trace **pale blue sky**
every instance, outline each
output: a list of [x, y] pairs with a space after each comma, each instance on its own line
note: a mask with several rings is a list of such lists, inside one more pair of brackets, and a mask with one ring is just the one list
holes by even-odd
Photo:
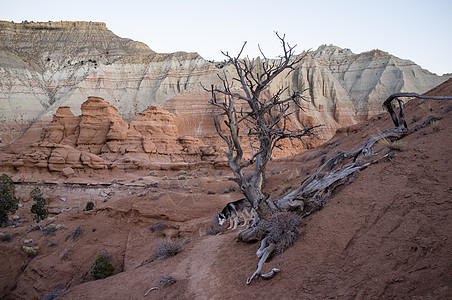
[[243, 0], [157, 0], [110, 0], [106, 1], [84, 0], [71, 1], [53, 0], [0, 0], [0, 20], [19, 22], [24, 20], [33, 21], [96, 21], [105, 22], [108, 28], [117, 35], [146, 43], [153, 50], [159, 52], [174, 52], [178, 51], [197, 52], [206, 59], [224, 60], [219, 50], [225, 50], [234, 55], [238, 52], [244, 41], [248, 41], [246, 53], [253, 58], [258, 55], [257, 43], [261, 45], [267, 57], [274, 57], [280, 53], [279, 44], [273, 32], [285, 33], [288, 41], [297, 45], [298, 52], [309, 49], [315, 50], [320, 44], [333, 44], [343, 48], [348, 48], [357, 53], [379, 48], [401, 58], [411, 60], [432, 72], [439, 74], [452, 73], [452, 0], [375, 0], [371, 1], [343, 0], [306, 1], [274, 0], [247, 1]]

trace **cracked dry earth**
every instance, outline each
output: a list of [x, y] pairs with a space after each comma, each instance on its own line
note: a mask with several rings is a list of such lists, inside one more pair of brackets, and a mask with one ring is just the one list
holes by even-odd
[[[301, 235], [294, 245], [264, 264], [263, 273], [276, 266], [282, 271], [269, 281], [259, 279], [246, 286], [246, 279], [255, 271], [258, 260], [255, 253], [259, 245], [235, 242], [236, 232], [228, 230], [219, 235], [204, 235], [214, 216], [227, 202], [241, 198], [238, 192], [224, 192], [232, 183], [226, 179], [232, 175], [227, 169], [195, 170], [199, 177], [186, 180], [164, 180], [143, 195], [143, 186], [111, 186], [106, 197], [106, 187], [74, 187], [62, 185], [43, 186], [44, 195], [51, 197], [51, 205], [66, 210], [54, 216], [56, 224], [63, 224], [66, 228], [44, 237], [39, 231], [25, 232], [33, 222], [29, 213], [30, 201], [24, 202], [20, 212], [27, 221], [15, 228], [11, 227], [0, 230], [13, 236], [12, 242], [0, 242], [0, 262], [4, 269], [0, 276], [0, 296], [6, 299], [41, 299], [59, 285], [68, 289], [62, 299], [296, 299], [452, 299], [452, 103], [445, 101], [413, 100], [406, 104], [407, 125], [411, 128], [433, 114], [441, 117], [438, 131], [429, 125], [401, 139], [406, 149], [400, 152], [390, 161], [382, 161], [362, 171], [351, 184], [337, 188], [322, 210], [303, 220]], [[339, 131], [334, 138], [317, 148], [292, 157], [272, 161], [268, 169], [269, 174], [265, 191], [276, 197], [289, 186], [295, 187], [318, 166], [321, 159], [338, 151], [355, 149], [380, 130], [391, 127], [389, 116], [381, 115], [366, 122]], [[114, 275], [103, 280], [91, 281], [88, 275], [94, 256], [101, 251], [108, 252], [116, 269]], [[156, 246], [165, 238], [185, 241], [181, 252], [167, 259], [153, 260]], [[27, 258], [21, 251], [24, 239], [32, 239], [41, 249], [35, 258]], [[165, 275], [172, 275], [178, 282], [146, 293]], [[438, 95], [452, 95], [452, 82], [447, 82], [430, 93]], [[145, 174], [122, 174], [128, 183], [142, 177], [142, 183], [153, 181]], [[19, 196], [25, 199], [33, 186], [22, 184], [17, 186]], [[94, 211], [84, 213], [81, 209], [89, 198], [97, 203]], [[66, 237], [80, 225], [84, 233], [76, 240]], [[160, 232], [152, 232], [148, 227], [159, 223], [167, 226]], [[95, 179], [110, 183], [112, 178], [100, 173]], [[385, 147], [376, 145], [375, 151], [386, 151]], [[175, 174], [158, 174], [174, 179]]]

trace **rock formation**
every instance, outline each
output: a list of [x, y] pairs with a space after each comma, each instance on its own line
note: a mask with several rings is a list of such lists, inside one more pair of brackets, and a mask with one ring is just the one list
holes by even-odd
[[40, 140], [32, 144], [30, 150], [18, 151], [17, 155], [8, 155], [6, 160], [0, 161], [0, 165], [17, 169], [26, 168], [60, 172], [67, 177], [73, 175], [77, 169], [107, 169], [111, 170], [118, 169], [126, 170], [131, 169], [151, 168], [161, 169], [185, 166], [189, 168], [189, 162], [207, 160], [212, 162], [218, 158], [218, 149], [212, 146], [205, 145], [201, 140], [193, 137], [179, 135], [174, 116], [160, 107], [152, 106], [141, 112], [130, 122], [125, 121], [118, 115], [118, 110], [106, 101], [98, 97], [90, 97], [81, 105], [82, 116], [75, 116], [69, 108], [65, 106], [59, 107], [52, 120], [47, 126], [43, 128]]
[[[94, 128], [87, 114], [80, 124], [80, 128], [103, 131], [89, 142], [82, 134], [76, 142], [79, 149], [97, 155], [105, 147], [112, 153], [128, 152], [138, 143], [139, 136], [136, 128], [125, 131], [123, 124], [141, 114], [148, 106], [161, 106], [174, 115], [176, 128], [181, 136], [191, 136], [209, 144], [217, 139], [211, 119], [211, 108], [208, 103], [210, 95], [202, 89], [201, 83], [205, 86], [218, 83], [218, 74], [233, 74], [231, 66], [226, 63], [208, 62], [195, 53], [157, 54], [142, 43], [119, 37], [107, 29], [105, 23], [79, 22], [14, 23], [1, 21], [0, 26], [0, 139], [0, 146], [8, 145], [31, 130], [39, 131], [55, 115], [73, 112], [75, 118], [83, 112], [82, 103], [90, 96], [102, 97], [117, 109], [118, 114], [123, 120], [110, 120], [115, 124], [108, 128]], [[302, 126], [315, 123], [325, 125], [321, 137], [329, 139], [339, 127], [350, 125], [381, 112], [381, 103], [390, 93], [407, 91], [422, 93], [450, 78], [451, 74], [439, 76], [422, 69], [411, 61], [398, 58], [377, 49], [356, 55], [347, 49], [323, 45], [304, 60], [297, 71], [279, 76], [270, 88], [270, 92], [283, 84], [294, 90], [310, 89], [306, 92], [305, 111], [294, 108], [293, 126]], [[119, 147], [121, 138], [132, 138], [128, 149]], [[152, 153], [154, 146], [144, 138], [144, 147], [148, 153]], [[109, 129], [108, 137], [103, 135]], [[128, 125], [134, 128], [133, 122]], [[67, 128], [68, 132], [75, 129]]]

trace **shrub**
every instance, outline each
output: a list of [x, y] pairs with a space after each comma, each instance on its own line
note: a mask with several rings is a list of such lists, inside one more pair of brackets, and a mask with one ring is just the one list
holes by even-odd
[[12, 237], [11, 234], [5, 233], [7, 234], [4, 234], [0, 233], [0, 241], [4, 242], [8, 242], [12, 241]]
[[72, 237], [73, 240], [75, 241], [81, 236], [83, 232], [81, 228], [82, 225], [81, 225], [77, 227], [76, 227], [72, 233], [67, 236], [65, 240], [67, 241], [68, 239]]
[[114, 267], [107, 257], [104, 257], [107, 255], [100, 254], [98, 255], [97, 255], [96, 259], [93, 264], [90, 274], [92, 276], [93, 280], [104, 279], [112, 275], [115, 269]]
[[30, 258], [31, 258], [35, 257], [38, 253], [39, 251], [39, 247], [37, 246], [23, 246], [22, 249], [25, 254]]
[[161, 223], [157, 223], [155, 224], [154, 224], [148, 227], [151, 231], [157, 234], [161, 233], [162, 230], [166, 228], [167, 227], [163, 224]]
[[216, 235], [223, 232], [223, 228], [221, 226], [217, 225], [211, 225], [211, 226], [207, 228], [205, 234], [208, 235]]
[[268, 232], [269, 242], [276, 244], [275, 253], [282, 253], [289, 247], [293, 244], [298, 237], [300, 233], [300, 229], [299, 227], [302, 220], [301, 216], [293, 212], [279, 212], [274, 214], [267, 220], [261, 220], [258, 225], [258, 230], [262, 230]]
[[66, 294], [67, 290], [66, 288], [59, 284], [60, 285], [55, 286], [53, 290], [50, 292], [44, 295], [43, 300], [51, 300], [56, 299], [62, 297]]
[[300, 177], [300, 171], [297, 169], [296, 169], [288, 175], [287, 179], [290, 181], [294, 180], [295, 179]]
[[89, 211], [94, 209], [94, 203], [92, 201], [88, 201], [86, 204], [85, 209], [85, 211]]
[[4, 224], [7, 224], [8, 218], [8, 213], [15, 213], [18, 208], [18, 200], [15, 195], [15, 187], [13, 182], [11, 178], [5, 174], [0, 175], [0, 227], [3, 227]]
[[155, 255], [157, 259], [165, 259], [175, 255], [179, 253], [182, 249], [182, 244], [177, 241], [162, 241], [162, 242], [158, 244], [155, 251]]
[[46, 218], [47, 218], [48, 214], [48, 207], [47, 209], [48, 202], [43, 196], [41, 190], [38, 188], [34, 188], [30, 193], [31, 198], [35, 201], [35, 205], [34, 203], [31, 208], [31, 213], [35, 214], [34, 219], [38, 223]]
[[223, 232], [223, 227], [219, 225], [218, 214], [215, 213], [212, 218], [212, 222], [210, 226], [206, 230], [205, 235], [216, 235]]
[[164, 275], [158, 282], [158, 284], [162, 287], [169, 285], [171, 285], [177, 282], [177, 280], [173, 277], [170, 275]]
[[379, 140], [380, 143], [390, 150], [395, 151], [404, 151], [406, 148], [406, 143], [402, 142], [397, 140], [392, 142], [388, 139], [387, 138], [383, 138]]
[[440, 129], [439, 121], [435, 120], [436, 121], [432, 121], [431, 124], [432, 130], [433, 132], [437, 132], [440, 131], [441, 127]]

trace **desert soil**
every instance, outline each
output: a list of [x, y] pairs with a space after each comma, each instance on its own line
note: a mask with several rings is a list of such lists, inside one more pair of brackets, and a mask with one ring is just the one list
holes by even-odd
[[[205, 235], [206, 231], [213, 223], [213, 217], [226, 203], [242, 198], [229, 179], [231, 172], [226, 168], [204, 167], [185, 171], [140, 171], [114, 174], [104, 173], [78, 174], [77, 178], [66, 180], [47, 173], [9, 174], [14, 179], [27, 178], [15, 186], [22, 205], [16, 214], [19, 218], [14, 226], [0, 229], [2, 234], [10, 234], [13, 240], [0, 242], [0, 261], [3, 269], [0, 275], [0, 296], [4, 299], [41, 299], [65, 291], [64, 299], [296, 299], [452, 299], [452, 101], [413, 99], [406, 106], [406, 115], [410, 129], [433, 115], [441, 117], [436, 127], [429, 125], [410, 134], [401, 140], [405, 148], [390, 161], [382, 161], [362, 171], [352, 183], [338, 188], [321, 211], [303, 220], [301, 234], [295, 244], [283, 253], [274, 257], [264, 265], [264, 272], [276, 267], [282, 270], [271, 280], [258, 279], [246, 286], [246, 279], [256, 270], [258, 259], [255, 254], [259, 245], [236, 242], [236, 231], [224, 230], [220, 235]], [[266, 190], [274, 200], [288, 187], [295, 187], [317, 168], [321, 159], [338, 151], [355, 149], [380, 130], [393, 127], [389, 115], [384, 114], [357, 125], [339, 130], [334, 138], [318, 148], [290, 157], [272, 161], [268, 169]], [[29, 192], [36, 186], [40, 187], [45, 197], [50, 200], [51, 218], [42, 222], [65, 225], [61, 229], [46, 235], [40, 230], [27, 231], [35, 225], [30, 210]], [[102, 280], [91, 281], [89, 272], [97, 253], [108, 253], [115, 268], [114, 275]], [[155, 259], [155, 249], [164, 240], [178, 241], [182, 247], [181, 253], [166, 259]], [[452, 95], [452, 80], [429, 92], [433, 95]], [[34, 258], [27, 257], [22, 250], [25, 240], [40, 249]], [[177, 282], [150, 291], [166, 275], [172, 276]], [[88, 201], [96, 203], [93, 211], [82, 211]], [[164, 224], [163, 230], [151, 231], [150, 226]], [[388, 151], [384, 146], [376, 146], [375, 151]], [[73, 234], [77, 228], [82, 232], [78, 238]]]

